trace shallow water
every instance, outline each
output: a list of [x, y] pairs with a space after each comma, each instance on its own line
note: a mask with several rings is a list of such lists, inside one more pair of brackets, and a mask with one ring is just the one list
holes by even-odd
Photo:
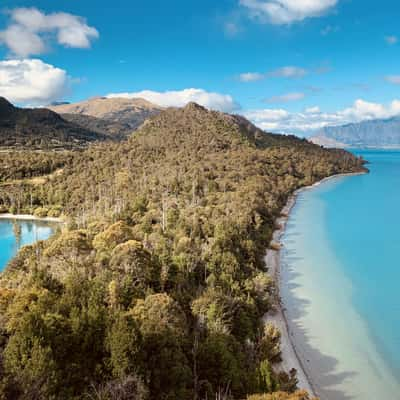
[[44, 240], [49, 238], [52, 234], [54, 230], [54, 224], [45, 223], [45, 222], [1, 219], [0, 222], [0, 271], [3, 270], [10, 259], [15, 256], [20, 247], [36, 242], [38, 240]]
[[331, 400], [400, 399], [400, 296], [398, 290], [400, 279], [400, 152], [378, 151], [359, 152], [371, 163], [369, 167], [371, 174], [334, 179], [301, 193], [290, 217], [283, 240], [284, 248], [282, 252], [282, 294], [291, 330], [307, 372], [310, 376], [317, 392], [324, 399]]

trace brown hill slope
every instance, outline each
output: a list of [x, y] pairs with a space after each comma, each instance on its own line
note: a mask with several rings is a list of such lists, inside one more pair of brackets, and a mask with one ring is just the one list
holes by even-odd
[[109, 139], [105, 135], [86, 129], [76, 124], [67, 121], [53, 111], [44, 108], [38, 109], [27, 109], [15, 107], [4, 98], [0, 97], [0, 147], [17, 148], [44, 149], [80, 147], [84, 146], [91, 142]]
[[102, 118], [99, 118], [83, 114], [60, 114], [62, 118], [70, 122], [78, 125], [82, 127], [91, 131], [96, 132], [100, 134], [109, 136], [111, 139], [120, 140], [126, 139], [133, 131], [130, 125]]
[[287, 136], [278, 134], [268, 133], [258, 128], [244, 117], [239, 115], [233, 115], [207, 109], [193, 102], [182, 108], [169, 108], [157, 116], [146, 121], [137, 133], [148, 142], [155, 141], [154, 145], [170, 150], [175, 149], [180, 151], [186, 146], [192, 150], [199, 149], [205, 152], [223, 150], [229, 148], [235, 148], [243, 144], [249, 145], [253, 147], [264, 148], [275, 145], [281, 146], [294, 144], [299, 145], [307, 142], [294, 136]]
[[97, 97], [76, 103], [59, 105], [53, 106], [49, 106], [50, 109], [60, 114], [82, 114], [128, 125], [133, 129], [135, 129], [141, 125], [146, 119], [161, 112], [162, 108], [143, 99], [108, 98], [102, 97]]

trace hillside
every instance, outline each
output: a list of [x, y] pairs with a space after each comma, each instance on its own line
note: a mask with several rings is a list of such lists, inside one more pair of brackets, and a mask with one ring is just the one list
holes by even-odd
[[53, 106], [49, 106], [50, 109], [60, 114], [82, 114], [118, 123], [129, 126], [133, 130], [137, 128], [148, 118], [161, 112], [162, 108], [151, 103], [143, 99], [137, 99], [115, 98], [96, 97], [91, 99], [76, 103], [64, 104]]
[[90, 142], [106, 140], [106, 136], [100, 133], [97, 133], [65, 120], [57, 114], [47, 109], [25, 109], [15, 107], [4, 98], [0, 97], [0, 146], [7, 148], [49, 149], [66, 148], [72, 148], [85, 146]]
[[400, 116], [388, 119], [381, 119], [349, 124], [342, 126], [327, 127], [323, 129], [310, 139], [312, 142], [329, 147], [338, 147], [343, 148], [347, 147], [358, 148], [400, 148]]
[[130, 125], [109, 120], [103, 118], [99, 118], [83, 114], [60, 114], [63, 119], [72, 123], [80, 126], [86, 129], [99, 134], [108, 136], [112, 139], [119, 140], [127, 139], [126, 138], [133, 133], [133, 129]]
[[[1, 393], [4, 399], [55, 399], [184, 400], [213, 398], [246, 399], [248, 395], [281, 391], [292, 393], [297, 389], [295, 371], [277, 372], [280, 361], [279, 331], [271, 325], [264, 326], [261, 317], [273, 309], [277, 300], [273, 280], [266, 272], [264, 257], [275, 227], [275, 219], [294, 190], [336, 173], [363, 171], [363, 161], [342, 150], [327, 150], [299, 139], [263, 133], [243, 118], [210, 111], [192, 103], [182, 109], [169, 108], [148, 121], [125, 142], [92, 145], [85, 151], [71, 153], [61, 172], [46, 179], [41, 187], [25, 182], [16, 182], [0, 188], [0, 205], [3, 209], [47, 215], [67, 214], [69, 223], [50, 240], [23, 249], [0, 277], [0, 347]], [[279, 393], [279, 398], [309, 400], [307, 395], [299, 393], [292, 396]]]

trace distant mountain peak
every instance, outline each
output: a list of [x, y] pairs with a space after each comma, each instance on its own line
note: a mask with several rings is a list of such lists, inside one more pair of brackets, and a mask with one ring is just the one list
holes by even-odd
[[184, 108], [184, 109], [189, 111], [192, 110], [205, 111], [209, 111], [203, 106], [202, 106], [195, 102], [189, 102]]
[[70, 102], [64, 101], [53, 101], [55, 102], [51, 102], [49, 105], [49, 107], [53, 106], [57, 106], [66, 105], [70, 104]]
[[311, 142], [328, 147], [337, 147], [344, 148], [348, 147], [361, 148], [400, 148], [400, 118], [397, 116], [387, 119], [377, 119], [348, 124], [341, 126], [326, 127], [320, 130], [317, 134], [310, 138]]
[[84, 128], [76, 124], [68, 122], [56, 113], [46, 108], [37, 108], [35, 109], [14, 107], [6, 98], [0, 96], [0, 146], [10, 148], [28, 148], [32, 149], [41, 148], [66, 148], [86, 146], [90, 142], [98, 140], [107, 140], [107, 136]]
[[12, 116], [10, 115], [14, 113], [16, 109], [6, 98], [2, 97], [0, 97], [0, 120], [3, 119], [7, 119], [11, 117]]
[[127, 125], [133, 130], [137, 128], [147, 119], [161, 112], [164, 109], [143, 99], [137, 98], [111, 97], [96, 97], [84, 101], [63, 105], [48, 107], [52, 110], [60, 114], [75, 114], [86, 115], [98, 118], [112, 122]]
[[1, 97], [0, 95], [0, 107], [1, 109], [6, 108], [14, 108], [13, 104], [10, 102], [4, 97]]

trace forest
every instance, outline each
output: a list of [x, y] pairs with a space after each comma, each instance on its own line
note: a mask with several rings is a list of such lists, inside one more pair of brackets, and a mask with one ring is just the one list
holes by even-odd
[[[275, 228], [275, 220], [291, 194], [298, 188], [335, 174], [364, 171], [364, 161], [343, 150], [328, 150], [298, 138], [265, 133], [241, 117], [209, 111], [193, 103], [181, 109], [171, 108], [150, 119], [126, 141], [93, 144], [83, 151], [30, 154], [31, 167], [23, 166], [23, 154], [10, 152], [0, 164], [0, 207], [3, 212], [29, 213], [41, 216], [61, 216], [66, 222], [50, 240], [22, 248], [0, 277], [0, 399], [183, 400], [187, 399], [310, 400], [309, 396], [297, 388], [296, 371], [279, 372], [280, 350], [280, 333], [272, 324], [263, 324], [261, 318], [277, 305], [276, 288], [263, 259]], [[45, 176], [39, 183], [29, 178]]]
[[[0, 96], [0, 148], [11, 150], [53, 150], [78, 149], [87, 147], [91, 143], [98, 141], [115, 140], [117, 138], [109, 132], [109, 126], [98, 121], [93, 123], [84, 123], [87, 127], [79, 125], [75, 119], [71, 120], [62, 118], [59, 114], [45, 108], [22, 108], [16, 107], [5, 98]], [[91, 129], [94, 125], [95, 129]]]

